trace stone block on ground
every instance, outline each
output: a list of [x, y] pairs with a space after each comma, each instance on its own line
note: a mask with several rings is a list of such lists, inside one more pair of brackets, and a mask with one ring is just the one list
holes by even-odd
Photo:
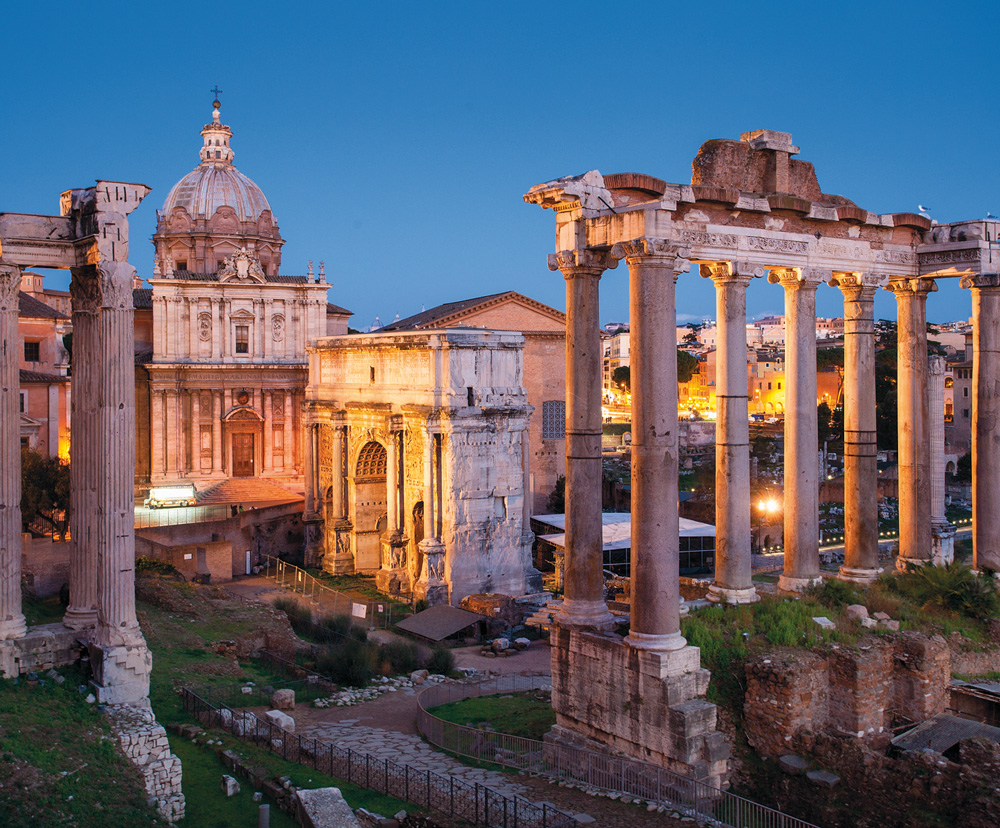
[[524, 650], [529, 648], [530, 644], [530, 640], [526, 638], [520, 637], [515, 639], [513, 643], [515, 648], [518, 650]]
[[839, 783], [840, 777], [827, 771], [817, 770], [807, 772], [806, 776], [809, 781], [818, 786], [828, 788], [832, 788]]
[[888, 619], [890, 620], [881, 620], [879, 625], [892, 631], [898, 631], [900, 628], [900, 622], [897, 620]]
[[863, 605], [855, 604], [847, 606], [846, 611], [847, 618], [852, 619], [861, 619], [868, 618], [869, 614], [867, 608]]
[[890, 616], [884, 612], [876, 612], [871, 616], [875, 619], [881, 621], [889, 620]]
[[793, 775], [803, 775], [807, 770], [809, 764], [807, 760], [802, 757], [791, 754], [787, 754], [779, 757], [778, 762], [780, 769], [786, 773]]
[[878, 625], [878, 621], [873, 618], [868, 617], [864, 617], [859, 619], [862, 627], [869, 629], [875, 629]]
[[824, 629], [836, 629], [836, 624], [826, 617], [813, 617], [812, 620], [819, 626]]
[[308, 789], [300, 789], [295, 792], [296, 808], [300, 824], [314, 828], [360, 828], [361, 824], [351, 807], [347, 804], [338, 788], [334, 787]]
[[510, 645], [510, 641], [505, 638], [497, 638], [492, 641], [491, 646], [492, 650], [497, 653], [503, 652], [509, 649]]
[[294, 719], [281, 711], [275, 710], [270, 710], [265, 713], [265, 719], [273, 725], [291, 733], [295, 733], [295, 726]]
[[221, 779], [221, 788], [227, 797], [232, 797], [240, 792], [240, 786], [238, 782], [234, 777], [227, 775], [223, 775]]
[[295, 692], [291, 689], [281, 689], [275, 691], [271, 698], [271, 704], [273, 708], [280, 710], [294, 710], [295, 706]]

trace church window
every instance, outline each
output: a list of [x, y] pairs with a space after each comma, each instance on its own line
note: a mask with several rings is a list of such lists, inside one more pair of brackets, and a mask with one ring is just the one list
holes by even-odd
[[178, 260], [176, 269], [182, 271], [187, 271], [187, 260]]
[[235, 331], [236, 331], [235, 342], [235, 352], [238, 354], [249, 354], [249, 326], [243, 325], [237, 325]]
[[542, 439], [563, 439], [565, 435], [565, 402], [561, 400], [542, 401]]
[[216, 150], [215, 153], [215, 158], [217, 159], [221, 158], [221, 152], [220, 150]]
[[19, 395], [19, 403], [20, 407], [19, 409], [20, 413], [24, 413], [26, 406], [26, 391], [21, 391]]
[[24, 359], [28, 362], [35, 362], [40, 361], [40, 342], [26, 342], [24, 344]]

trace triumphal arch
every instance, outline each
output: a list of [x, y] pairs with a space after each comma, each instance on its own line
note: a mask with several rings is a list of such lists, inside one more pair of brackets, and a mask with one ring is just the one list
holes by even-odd
[[[697, 651], [681, 636], [678, 574], [676, 322], [675, 281], [694, 265], [716, 285], [718, 330], [716, 485], [717, 558], [710, 598], [725, 603], [757, 600], [751, 577], [748, 412], [745, 360], [746, 290], [758, 278], [783, 288], [787, 329], [784, 500], [785, 565], [778, 587], [796, 593], [819, 581], [815, 297], [820, 284], [832, 285], [843, 293], [845, 328], [845, 563], [839, 577], [864, 583], [879, 576], [873, 304], [876, 289], [893, 292], [898, 308], [900, 565], [931, 563], [945, 559], [950, 530], [944, 517], [942, 453], [941, 406], [930, 409], [942, 376], [927, 356], [926, 303], [939, 278], [959, 278], [972, 295], [974, 327], [973, 491], [975, 567], [1000, 571], [1000, 510], [989, 507], [990, 492], [1000, 491], [1000, 279], [997, 240], [1000, 222], [981, 220], [940, 225], [913, 213], [874, 214], [846, 198], [822, 192], [812, 165], [794, 158], [799, 152], [788, 133], [759, 129], [734, 140], [710, 140], [696, 153], [691, 184], [671, 184], [645, 174], [587, 172], [534, 186], [523, 198], [556, 213], [556, 244], [547, 264], [565, 277], [567, 290], [567, 443], [565, 600], [553, 635], [553, 701], [560, 731], [569, 739], [588, 737], [635, 756], [689, 766], [697, 776], [718, 782], [725, 774], [726, 753], [718, 738], [713, 707], [701, 698], [707, 682]], [[601, 358], [597, 286], [601, 276], [624, 260], [628, 268], [632, 349], [632, 628], [623, 640], [609, 633], [612, 622], [603, 598], [601, 512]]]
[[21, 469], [18, 424], [18, 294], [22, 271], [30, 267], [70, 269], [74, 336], [71, 468], [71, 519], [70, 600], [63, 624], [88, 641], [97, 697], [107, 703], [137, 703], [148, 698], [151, 657], [136, 618], [134, 582], [134, 505], [133, 482], [135, 459], [134, 346], [132, 285], [135, 271], [129, 262], [128, 216], [150, 191], [146, 185], [100, 180], [94, 187], [63, 192], [58, 216], [0, 213], [0, 508], [0, 676], [17, 675], [31, 638], [21, 607]]

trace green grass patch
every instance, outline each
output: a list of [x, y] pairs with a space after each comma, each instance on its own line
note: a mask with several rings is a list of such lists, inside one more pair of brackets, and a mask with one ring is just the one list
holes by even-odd
[[520, 693], [471, 698], [442, 705], [430, 710], [432, 714], [448, 722], [476, 727], [487, 726], [496, 732], [539, 740], [555, 725], [555, 715], [551, 707], [550, 692], [536, 690]]
[[28, 626], [34, 626], [62, 622], [66, 608], [57, 596], [45, 599], [27, 599], [22, 602], [22, 609]]
[[164, 825], [154, 811], [146, 806], [146, 795], [138, 772], [119, 751], [107, 720], [75, 689], [85, 679], [81, 671], [64, 669], [65, 683], [60, 685], [48, 679], [45, 686], [28, 687], [25, 679], [0, 681], [0, 825], [10, 828], [34, 828], [38, 826], [71, 825], [81, 828], [130, 828], [143, 825]]

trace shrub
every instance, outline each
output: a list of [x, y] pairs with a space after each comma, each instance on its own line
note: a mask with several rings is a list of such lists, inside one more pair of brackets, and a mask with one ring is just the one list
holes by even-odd
[[982, 619], [997, 615], [1000, 611], [1000, 599], [993, 579], [986, 574], [974, 575], [970, 568], [957, 562], [942, 566], [926, 565], [912, 568], [895, 578], [895, 590], [930, 609], [935, 608], [961, 614], [973, 618]]
[[413, 613], [418, 613], [423, 611], [429, 608], [428, 602], [424, 599], [419, 599], [414, 603], [413, 608]]
[[180, 575], [176, 567], [167, 562], [153, 559], [146, 556], [141, 556], [136, 559], [135, 566], [135, 572], [138, 574], [147, 574], [170, 575], [176, 576]]
[[398, 675], [411, 673], [420, 668], [417, 649], [412, 643], [400, 641], [392, 641], [382, 646], [382, 672], [386, 675]]
[[862, 599], [853, 586], [846, 582], [838, 579], [824, 579], [823, 584], [813, 588], [810, 593], [811, 597], [827, 608], [833, 609], [852, 604], [862, 603]]
[[377, 674], [381, 658], [380, 648], [374, 644], [357, 640], [352, 637], [339, 646], [326, 649], [317, 657], [316, 664], [317, 671], [329, 677], [336, 683], [349, 686], [363, 687]]
[[426, 668], [432, 673], [445, 675], [449, 675], [454, 670], [455, 658], [451, 650], [441, 647], [437, 647], [433, 651]]
[[309, 607], [300, 603], [291, 597], [280, 597], [274, 601], [274, 607], [279, 610], [285, 612], [293, 629], [296, 633], [303, 634], [308, 633], [312, 619], [312, 614]]
[[315, 640], [321, 643], [331, 643], [336, 644], [350, 637], [350, 632], [352, 624], [350, 618], [344, 615], [327, 615], [317, 618], [310, 631], [310, 636]]

